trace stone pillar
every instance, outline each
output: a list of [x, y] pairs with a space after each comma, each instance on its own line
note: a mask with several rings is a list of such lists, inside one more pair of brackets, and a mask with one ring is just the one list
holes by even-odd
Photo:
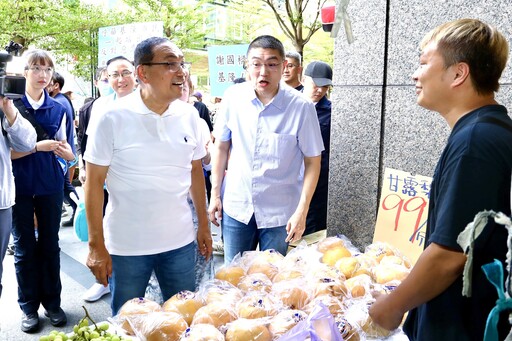
[[[425, 110], [417, 105], [414, 84], [411, 77], [419, 64], [419, 43], [426, 33], [441, 23], [462, 18], [478, 18], [497, 27], [509, 40], [512, 46], [512, 2], [507, 0], [492, 1], [460, 0], [445, 1], [441, 0], [351, 0], [348, 9], [355, 41], [348, 45], [343, 25], [335, 41], [333, 89], [331, 99], [333, 103], [331, 137], [330, 175], [327, 235], [345, 234], [361, 250], [372, 242], [384, 169], [392, 168], [431, 177], [450, 131], [445, 121], [438, 113]], [[512, 111], [511, 63], [510, 59], [501, 80], [502, 85], [497, 96], [498, 101]]]

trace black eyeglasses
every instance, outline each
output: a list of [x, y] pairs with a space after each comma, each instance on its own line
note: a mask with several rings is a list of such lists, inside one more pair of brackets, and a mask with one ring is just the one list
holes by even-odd
[[158, 65], [162, 65], [167, 66], [168, 70], [172, 72], [177, 72], [181, 69], [188, 70], [190, 70], [191, 66], [191, 62], [148, 62], [146, 63], [139, 63], [142, 65], [151, 66]]
[[257, 71], [261, 70], [261, 69], [263, 66], [267, 68], [271, 71], [277, 71], [279, 68], [282, 63], [283, 65], [283, 61], [279, 62], [262, 63], [258, 62], [252, 62], [247, 65], [247, 67], [250, 67]]

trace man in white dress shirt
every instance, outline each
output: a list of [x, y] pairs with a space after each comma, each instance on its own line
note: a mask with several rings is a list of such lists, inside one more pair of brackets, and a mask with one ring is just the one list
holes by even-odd
[[[209, 218], [217, 227], [221, 217], [225, 264], [229, 264], [234, 256], [245, 251], [255, 250], [258, 245], [260, 250], [273, 249], [284, 255], [288, 247], [288, 242], [299, 240], [302, 236], [311, 199], [319, 176], [321, 152], [324, 148], [315, 106], [299, 92], [280, 81], [287, 63], [282, 43], [273, 36], [260, 36], [252, 41], [248, 48], [247, 61], [249, 81], [231, 86], [224, 94], [221, 109], [218, 113], [213, 133], [215, 141], [212, 153], [212, 191], [209, 210]], [[304, 165], [304, 176], [300, 171]]]

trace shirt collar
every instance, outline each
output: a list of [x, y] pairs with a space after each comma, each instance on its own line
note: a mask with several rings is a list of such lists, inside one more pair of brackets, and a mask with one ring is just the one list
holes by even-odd
[[[295, 91], [297, 91], [292, 88], [288, 86], [283, 82], [285, 81], [280, 81], [278, 85], [278, 90], [276, 94], [269, 102], [265, 107], [268, 107], [269, 105], [273, 105], [279, 109], [282, 110], [286, 107], [287, 103], [288, 104], [285, 97], [285, 92], [287, 87]], [[252, 89], [251, 94], [251, 99], [252, 101], [256, 100], [260, 102], [261, 104], [261, 101], [257, 98], [256, 93], [254, 89]], [[250, 82], [246, 82], [242, 84], [248, 84]]]
[[129, 101], [129, 108], [135, 112], [141, 115], [157, 115], [162, 117], [174, 115], [179, 112], [180, 104], [181, 103], [185, 105], [191, 105], [178, 99], [171, 102], [165, 112], [161, 115], [154, 112], [146, 106], [141, 97], [140, 88], [137, 88], [134, 92], [124, 97]]
[[27, 93], [29, 92], [25, 92], [26, 97], [31, 107], [35, 110], [41, 107], [44, 103], [46, 94], [45, 95], [45, 91], [43, 91], [43, 93], [40, 99], [36, 101]]

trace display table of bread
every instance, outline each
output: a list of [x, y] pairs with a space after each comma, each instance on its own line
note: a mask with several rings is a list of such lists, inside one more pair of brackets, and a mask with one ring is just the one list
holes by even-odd
[[330, 312], [328, 323], [313, 325], [316, 335], [323, 340], [408, 340], [400, 330], [389, 332], [375, 325], [367, 313], [373, 299], [371, 291], [389, 292], [407, 276], [411, 266], [409, 262], [399, 251], [385, 243], [375, 243], [368, 246], [363, 253], [359, 251], [344, 237], [328, 237], [313, 245], [300, 244], [285, 256], [273, 251], [250, 251], [236, 257], [231, 264], [218, 270], [213, 280], [208, 281], [195, 292], [183, 291], [175, 295], [161, 305], [145, 298], [135, 298], [125, 303], [113, 321], [129, 334], [146, 341], [169, 340], [185, 340], [194, 341], [205, 340], [248, 341], [295, 340], [286, 336], [303, 325], [320, 306]]

